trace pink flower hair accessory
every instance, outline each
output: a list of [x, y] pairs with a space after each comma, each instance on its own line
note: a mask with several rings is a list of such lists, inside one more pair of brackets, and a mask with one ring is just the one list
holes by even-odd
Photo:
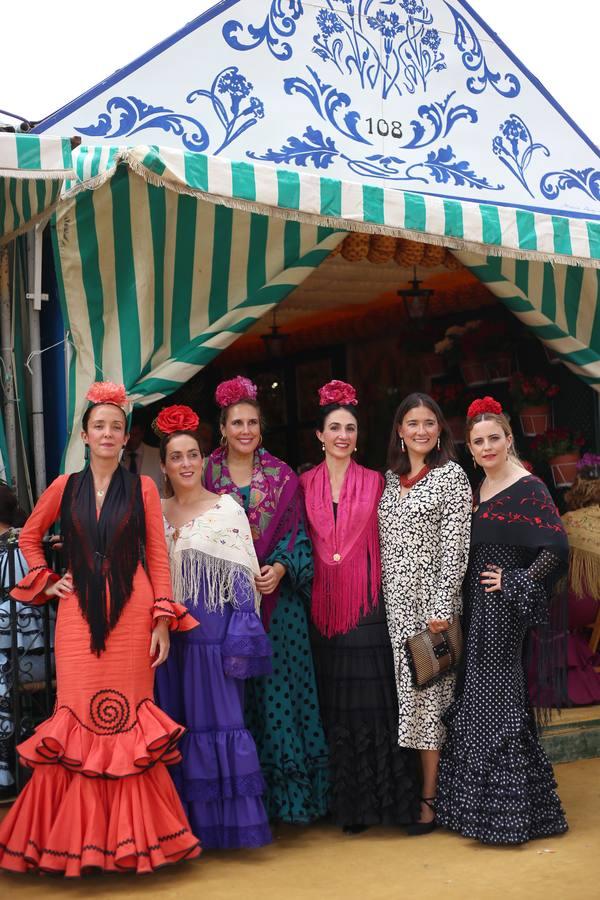
[[128, 406], [128, 400], [125, 388], [123, 384], [118, 385], [112, 382], [106, 381], [104, 382], [96, 382], [91, 385], [86, 395], [86, 399], [91, 403], [95, 405], [102, 404], [112, 404], [124, 409]]
[[319, 405], [324, 406], [332, 404], [349, 405], [357, 406], [358, 402], [355, 389], [351, 384], [338, 380], [334, 379], [320, 388], [318, 392], [319, 396]]
[[195, 432], [198, 428], [200, 421], [199, 417], [188, 405], [173, 405], [163, 409], [152, 423], [152, 427], [156, 434], [163, 436], [177, 432]]
[[215, 397], [216, 402], [222, 409], [245, 400], [256, 400], [257, 394], [257, 386], [248, 378], [241, 376], [237, 376], [234, 378], [223, 382], [216, 388]]
[[473, 401], [468, 408], [467, 413], [467, 418], [470, 419], [482, 414], [489, 413], [497, 415], [501, 415], [503, 413], [503, 409], [500, 403], [490, 396], [485, 396], [484, 398], [480, 398]]

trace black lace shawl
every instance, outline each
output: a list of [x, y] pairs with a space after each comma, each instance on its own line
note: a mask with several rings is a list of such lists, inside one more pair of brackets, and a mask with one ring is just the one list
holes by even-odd
[[81, 611], [89, 626], [91, 650], [98, 655], [106, 648], [106, 639], [116, 624], [132, 592], [134, 575], [143, 556], [145, 541], [145, 519], [140, 477], [119, 466], [113, 475], [99, 516], [97, 517], [93, 477], [89, 467], [69, 477], [61, 503], [61, 525], [67, 566], [72, 575]]

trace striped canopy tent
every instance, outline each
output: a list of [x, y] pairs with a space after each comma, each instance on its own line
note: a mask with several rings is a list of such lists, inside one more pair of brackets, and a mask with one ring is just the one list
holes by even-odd
[[349, 230], [370, 231], [447, 245], [563, 362], [594, 388], [600, 390], [600, 227], [598, 222], [445, 199], [360, 184], [156, 146], [125, 148], [83, 146], [73, 153], [77, 179], [68, 184], [53, 223], [54, 252], [64, 317], [74, 348], [69, 377], [69, 439], [64, 462], [67, 471], [82, 465], [78, 430], [88, 385], [99, 377], [124, 382], [133, 401], [142, 406], [172, 393], [289, 293], [328, 255]]
[[57, 204], [65, 178], [73, 178], [71, 143], [67, 138], [26, 134], [0, 133], [0, 246], [7, 243], [48, 215]]

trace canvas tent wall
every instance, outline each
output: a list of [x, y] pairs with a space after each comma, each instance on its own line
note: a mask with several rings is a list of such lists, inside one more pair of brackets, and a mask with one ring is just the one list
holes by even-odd
[[[78, 178], [96, 191], [89, 195], [76, 183], [58, 213], [55, 248], [63, 290], [65, 318], [78, 348], [71, 374], [71, 422], [81, 410], [83, 382], [98, 373], [123, 378], [140, 403], [168, 393], [284, 295], [337, 238], [331, 234], [323, 245], [324, 228], [382, 231], [448, 245], [530, 327], [593, 387], [600, 383], [599, 283], [600, 239], [600, 175], [597, 148], [465, 2], [401, 0], [325, 0], [315, 3], [224, 0], [190, 25], [41, 124], [38, 130], [81, 133], [89, 145], [77, 153]], [[114, 143], [135, 145], [142, 138], [157, 144], [118, 151]], [[257, 247], [261, 276], [248, 275]], [[270, 236], [279, 228], [279, 246], [274, 252]], [[227, 220], [227, 241], [216, 234]], [[275, 277], [279, 294], [267, 290]]]

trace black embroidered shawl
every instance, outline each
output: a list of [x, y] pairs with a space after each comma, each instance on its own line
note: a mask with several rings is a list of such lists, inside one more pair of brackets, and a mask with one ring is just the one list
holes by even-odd
[[72, 575], [81, 611], [89, 625], [92, 651], [98, 655], [105, 649], [107, 636], [115, 626], [132, 592], [134, 575], [142, 558], [145, 541], [145, 519], [140, 477], [129, 472], [122, 466], [118, 466], [112, 478], [99, 516], [97, 517], [93, 476], [89, 467], [71, 476], [67, 482], [61, 503], [61, 524], [67, 565]]

